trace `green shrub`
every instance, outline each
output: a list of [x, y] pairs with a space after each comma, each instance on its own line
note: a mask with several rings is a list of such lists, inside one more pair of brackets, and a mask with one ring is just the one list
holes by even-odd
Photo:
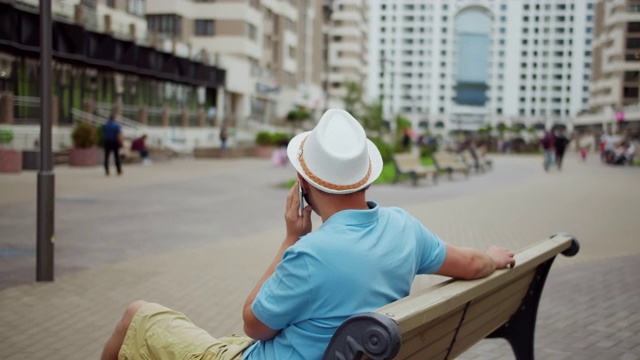
[[385, 142], [383, 140], [376, 138], [371, 139], [371, 140], [376, 146], [380, 152], [380, 153], [385, 164], [391, 161], [393, 154], [393, 148]]
[[394, 165], [390, 162], [384, 164], [382, 171], [380, 175], [374, 182], [374, 184], [383, 184], [392, 183], [393, 180], [395, 176], [395, 170]]
[[311, 115], [307, 110], [303, 109], [297, 109], [289, 112], [286, 117], [288, 121], [293, 122], [298, 121], [302, 121], [310, 118]]
[[255, 140], [257, 145], [264, 146], [272, 145], [272, 134], [266, 131], [261, 131], [256, 134], [256, 140]]
[[14, 135], [12, 130], [8, 129], [0, 129], [0, 144], [5, 144], [10, 143], [13, 141]]
[[97, 138], [97, 145], [100, 147], [104, 147], [104, 130], [103, 132], [104, 125], [100, 125], [96, 130]]
[[420, 149], [420, 156], [423, 158], [427, 157], [431, 157], [433, 153], [437, 152], [438, 148], [438, 146], [436, 142], [435, 141], [431, 144], [423, 145]]
[[287, 133], [277, 132], [272, 134], [271, 135], [271, 140], [272, 144], [278, 146], [282, 146], [288, 144], [290, 137]]
[[95, 127], [88, 123], [83, 122], [79, 122], [75, 127], [72, 133], [72, 138], [75, 148], [89, 148], [94, 147], [97, 143], [98, 139], [98, 135]]

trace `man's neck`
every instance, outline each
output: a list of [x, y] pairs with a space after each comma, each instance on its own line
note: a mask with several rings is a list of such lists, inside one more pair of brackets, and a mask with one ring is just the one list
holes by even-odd
[[348, 197], [337, 201], [329, 201], [325, 203], [321, 210], [322, 210], [321, 217], [324, 223], [332, 216], [337, 213], [341, 211], [348, 210], [368, 210], [369, 208], [365, 198], [364, 193], [359, 196]]

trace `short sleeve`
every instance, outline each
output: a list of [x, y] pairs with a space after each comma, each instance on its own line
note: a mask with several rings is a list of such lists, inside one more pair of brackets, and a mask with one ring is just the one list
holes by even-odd
[[312, 284], [310, 278], [307, 254], [290, 248], [283, 254], [283, 259], [276, 267], [274, 274], [265, 281], [252, 305], [252, 310], [255, 316], [266, 325], [275, 330], [283, 329], [288, 325], [296, 322], [300, 319], [305, 319], [309, 310], [312, 297]]
[[446, 255], [446, 244], [436, 235], [432, 233], [419, 222], [420, 221], [415, 220], [416, 224], [418, 257], [418, 274], [431, 274], [437, 272], [444, 262]]

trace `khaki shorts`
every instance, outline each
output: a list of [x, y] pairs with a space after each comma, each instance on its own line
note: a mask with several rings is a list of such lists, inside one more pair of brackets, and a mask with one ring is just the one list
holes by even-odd
[[190, 360], [194, 359], [205, 360], [242, 360], [242, 352], [254, 342], [251, 338], [235, 335], [227, 336], [217, 339], [213, 337], [202, 329], [194, 325], [184, 314], [154, 303], [149, 303], [140, 308], [132, 320], [119, 353], [119, 360], [147, 360], [152, 359], [165, 360]]

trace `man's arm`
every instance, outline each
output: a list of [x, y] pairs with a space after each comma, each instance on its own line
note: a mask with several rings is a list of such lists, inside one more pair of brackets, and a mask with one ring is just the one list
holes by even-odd
[[250, 337], [257, 340], [267, 340], [271, 339], [277, 335], [279, 331], [270, 328], [256, 317], [251, 308], [254, 301], [264, 283], [274, 272], [276, 267], [282, 259], [284, 253], [288, 248], [296, 243], [300, 237], [305, 235], [311, 231], [311, 206], [305, 206], [302, 216], [298, 215], [299, 202], [296, 183], [287, 195], [285, 215], [287, 234], [276, 255], [262, 277], [250, 293], [245, 302], [243, 309], [244, 332]]
[[485, 277], [491, 274], [497, 269], [515, 266], [514, 253], [504, 248], [492, 246], [484, 252], [475, 249], [455, 246], [447, 244], [445, 260], [440, 268], [436, 273], [442, 275], [460, 279], [470, 280]]

